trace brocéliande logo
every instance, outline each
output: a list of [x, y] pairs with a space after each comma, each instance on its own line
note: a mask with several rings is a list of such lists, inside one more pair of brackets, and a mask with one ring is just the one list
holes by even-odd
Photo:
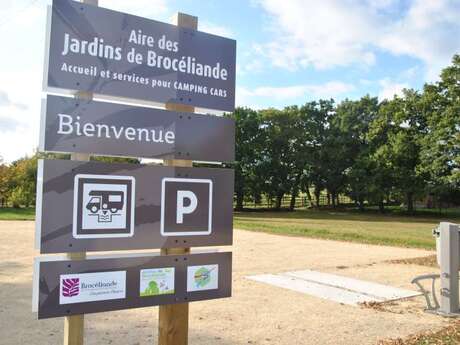
[[93, 290], [111, 288], [116, 288], [118, 284], [117, 282], [113, 280], [108, 282], [101, 281], [94, 283], [90, 283], [80, 282], [80, 278], [66, 278], [62, 280], [62, 297], [71, 297], [78, 296], [82, 292], [86, 290]]
[[80, 292], [80, 279], [78, 278], [69, 278], [67, 279], [62, 279], [62, 295], [65, 297], [71, 297], [78, 296]]
[[98, 272], [88, 273], [70, 274], [60, 275], [60, 281], [59, 304], [66, 304], [101, 301], [115, 299], [122, 299], [126, 298], [126, 271], [111, 271], [109, 272]]

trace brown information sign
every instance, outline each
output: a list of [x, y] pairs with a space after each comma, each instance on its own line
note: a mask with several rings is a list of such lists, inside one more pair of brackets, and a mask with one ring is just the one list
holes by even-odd
[[72, 1], [64, 0], [53, 0], [49, 37], [48, 68], [46, 78], [47, 86], [51, 88], [86, 91], [105, 95], [131, 98], [164, 103], [175, 103], [230, 112], [234, 110], [235, 90], [236, 41], [194, 30]]
[[41, 253], [53, 253], [145, 249], [201, 246], [232, 245], [233, 207], [233, 188], [234, 174], [232, 169], [187, 168], [129, 164], [110, 164], [94, 162], [83, 162], [63, 160], [40, 160], [38, 171], [37, 201], [36, 216], [37, 238]]
[[42, 261], [39, 265], [38, 313], [39, 319], [80, 314], [92, 313], [169, 304], [182, 303], [227, 297], [231, 297], [231, 288], [232, 254], [228, 252], [217, 253], [158, 256], [145, 256], [91, 259], [74, 261]]
[[234, 121], [230, 118], [208, 115], [188, 114], [152, 108], [140, 107], [88, 100], [76, 100], [72, 98], [53, 96], [48, 96], [43, 110], [39, 149], [43, 151], [60, 152], [88, 152], [97, 155], [155, 158], [184, 159], [203, 161], [219, 161], [228, 162], [234, 160], [235, 150], [235, 128]]

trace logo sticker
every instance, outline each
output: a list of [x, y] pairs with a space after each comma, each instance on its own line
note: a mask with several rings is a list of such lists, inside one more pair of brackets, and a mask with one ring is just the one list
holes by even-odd
[[175, 267], [169, 267], [167, 268], [144, 269], [140, 270], [140, 296], [154, 296], [168, 294], [173, 294], [175, 291], [174, 280], [175, 271]]
[[210, 290], [218, 288], [218, 264], [214, 265], [210, 265], [192, 266], [187, 267], [187, 292]]
[[113, 272], [104, 272], [60, 275], [60, 293], [59, 304], [67, 304], [88, 302], [117, 299], [124, 299], [126, 296], [126, 271], [117, 271]]

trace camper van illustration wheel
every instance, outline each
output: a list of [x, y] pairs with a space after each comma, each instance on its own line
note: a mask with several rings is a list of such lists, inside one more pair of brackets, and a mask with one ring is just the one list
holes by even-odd
[[89, 193], [91, 198], [86, 205], [86, 209], [95, 214], [102, 210], [103, 213], [107, 213], [109, 211], [114, 214], [123, 209], [123, 205], [124, 193], [121, 191], [108, 191], [94, 190]]

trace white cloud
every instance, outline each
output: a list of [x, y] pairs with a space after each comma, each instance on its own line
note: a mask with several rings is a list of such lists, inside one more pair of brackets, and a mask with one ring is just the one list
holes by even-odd
[[265, 99], [265, 101], [272, 102], [281, 102], [303, 98], [333, 98], [354, 90], [354, 85], [349, 84], [338, 81], [331, 81], [323, 84], [307, 84], [282, 87], [263, 86], [252, 89], [241, 87], [237, 88], [236, 95], [236, 102], [238, 106], [242, 106], [261, 107], [257, 105], [262, 103], [261, 100]]
[[[43, 66], [46, 8], [45, 3], [51, 3], [50, 0], [33, 2], [27, 1], [6, 1], [3, 8], [10, 17], [6, 23], [0, 27], [0, 33], [5, 53], [0, 55], [0, 64], [1, 68], [0, 79], [0, 155], [4, 157], [5, 161], [9, 162], [27, 154], [31, 154], [38, 144], [38, 139], [42, 82], [42, 72]], [[0, 17], [5, 18], [5, 12], [0, 11]]]
[[38, 144], [41, 94], [41, 66], [35, 64], [31, 66], [24, 67], [23, 71], [4, 71], [0, 76], [0, 85], [8, 85], [8, 97], [9, 103], [0, 107], [0, 154], [8, 162], [19, 158], [27, 154], [30, 155], [36, 148]]
[[260, 52], [264, 53], [273, 61], [274, 65], [292, 70], [311, 65], [319, 69], [337, 66], [344, 66], [352, 63], [373, 64], [375, 60], [374, 53], [369, 49], [368, 45], [377, 33], [377, 28], [368, 17], [368, 8], [359, 2], [355, 2], [351, 7], [349, 1], [337, 0], [324, 0], [320, 1], [310, 0], [261, 0], [259, 4], [275, 19], [272, 28], [275, 39], [269, 43], [258, 47]]
[[201, 31], [220, 36], [229, 38], [233, 38], [235, 36], [231, 30], [229, 28], [212, 23], [210, 22], [204, 21], [199, 23], [198, 27], [200, 31]]
[[270, 29], [273, 39], [267, 43], [258, 46], [258, 51], [271, 59], [273, 64], [290, 70], [294, 70], [312, 65], [319, 69], [350, 65], [371, 65], [375, 63], [375, 52], [382, 50], [397, 55], [407, 55], [422, 60], [427, 66], [427, 78], [431, 79], [439, 73], [440, 68], [448, 64], [453, 55], [458, 51], [458, 37], [460, 37], [460, 1], [456, 0], [415, 0], [408, 2], [400, 0], [290, 0], [259, 0], [259, 4], [273, 18]]
[[439, 0], [435, 1], [417, 0], [412, 5], [406, 15], [400, 20], [394, 23], [388, 32], [383, 36], [379, 43], [381, 47], [395, 54], [407, 55], [418, 58], [425, 62], [427, 66], [427, 79], [432, 80], [437, 79], [440, 70], [448, 64], [454, 54], [459, 52], [458, 41], [458, 37], [460, 37], [460, 1]]
[[417, 77], [417, 75], [421, 73], [420, 66], [416, 65], [414, 66], [409, 68], [405, 70], [401, 73], [401, 76], [405, 79], [413, 79]]
[[25, 110], [27, 109], [27, 105], [21, 102], [15, 102], [11, 100], [7, 92], [0, 90], [0, 108], [5, 107], [12, 107], [20, 109]]
[[236, 70], [237, 76], [243, 76], [248, 74], [255, 75], [255, 74], [263, 71], [266, 67], [262, 60], [255, 57], [254, 58], [244, 63], [238, 63], [237, 61]]
[[4, 133], [17, 131], [16, 130], [21, 127], [22, 127], [22, 123], [16, 119], [5, 116], [0, 115], [0, 133], [4, 134]]
[[139, 16], [146, 17], [158, 20], [166, 20], [169, 19], [165, 17], [169, 11], [166, 0], [137, 0], [133, 1], [123, 0], [99, 0], [99, 6], [126, 13]]
[[[28, 2], [12, 0], [7, 0], [3, 1], [0, 10], [0, 29], [2, 38], [7, 40], [16, 35], [18, 26], [20, 27], [20, 31], [27, 30], [36, 29], [37, 22], [41, 22], [46, 16], [45, 13], [46, 5], [37, 0], [32, 2]], [[46, 4], [52, 0], [45, 0]]]
[[395, 95], [400, 96], [402, 96], [403, 92], [403, 90], [409, 88], [409, 85], [406, 83], [400, 83], [391, 81], [389, 78], [384, 78], [386, 79], [381, 79], [379, 82], [381, 89], [378, 96], [379, 100], [382, 101], [385, 99], [392, 100]]
[[397, 1], [399, 0], [368, 0], [369, 5], [373, 8], [377, 10], [382, 10], [390, 8], [399, 2]]

